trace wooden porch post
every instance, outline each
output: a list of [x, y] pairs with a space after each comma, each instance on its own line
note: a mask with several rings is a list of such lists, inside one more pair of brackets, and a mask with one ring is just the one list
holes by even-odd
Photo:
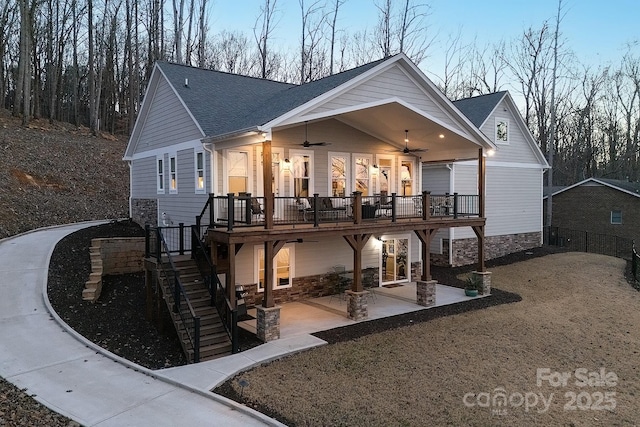
[[264, 292], [262, 304], [262, 307], [266, 308], [270, 308], [275, 306], [273, 294], [274, 259], [281, 248], [285, 245], [286, 241], [277, 241], [273, 242], [269, 241], [264, 241], [264, 252], [265, 256], [264, 261]]
[[362, 273], [362, 251], [371, 236], [367, 234], [359, 234], [357, 235], [351, 235], [343, 236], [354, 251], [354, 266], [352, 287], [351, 290], [355, 292], [363, 292]]
[[474, 226], [473, 229], [478, 239], [478, 272], [486, 272], [485, 266], [484, 251], [484, 226]]
[[274, 255], [273, 250], [273, 244], [269, 241], [264, 241], [264, 274], [263, 283], [264, 289], [263, 296], [262, 307], [269, 308], [274, 306], [273, 293], [273, 259]]
[[272, 164], [272, 145], [270, 140], [265, 140], [263, 143], [262, 164], [263, 162], [263, 192], [264, 196], [265, 228], [272, 229], [274, 224], [273, 220], [274, 214], [274, 198], [272, 186], [273, 177]]
[[426, 229], [424, 230], [415, 230], [414, 232], [418, 237], [422, 244], [422, 272], [421, 281], [428, 281], [432, 280], [430, 269], [430, 247], [431, 239], [433, 235], [438, 229]]

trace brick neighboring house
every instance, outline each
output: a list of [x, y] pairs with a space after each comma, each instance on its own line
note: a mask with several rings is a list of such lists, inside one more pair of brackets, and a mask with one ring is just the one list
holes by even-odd
[[[631, 182], [620, 180], [597, 178], [589, 178], [570, 186], [559, 189], [554, 189], [553, 195], [552, 226], [622, 237], [635, 239], [637, 245], [640, 241], [640, 182]], [[547, 204], [543, 203], [545, 217], [546, 219]]]

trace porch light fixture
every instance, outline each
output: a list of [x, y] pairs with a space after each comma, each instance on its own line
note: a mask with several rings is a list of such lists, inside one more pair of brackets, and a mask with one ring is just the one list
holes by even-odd
[[290, 160], [287, 158], [285, 158], [284, 161], [283, 166], [283, 170], [288, 171], [290, 170], [291, 164]]
[[439, 138], [442, 139], [446, 138], [445, 137], [445, 135], [441, 133], [440, 135], [439, 133]]
[[490, 149], [486, 151], [486, 156], [492, 157], [491, 156], [495, 155], [495, 151], [494, 149]]

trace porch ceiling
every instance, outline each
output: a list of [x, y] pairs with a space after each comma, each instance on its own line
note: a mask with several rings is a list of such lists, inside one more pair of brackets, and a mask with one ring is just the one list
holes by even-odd
[[477, 158], [480, 143], [472, 134], [463, 136], [461, 131], [455, 131], [397, 102], [356, 110], [333, 117], [382, 141], [386, 142], [401, 149], [405, 146], [405, 129], [409, 131], [409, 139], [408, 148], [413, 149], [419, 148], [427, 151], [412, 153], [420, 157], [422, 161], [437, 161], [459, 159]]

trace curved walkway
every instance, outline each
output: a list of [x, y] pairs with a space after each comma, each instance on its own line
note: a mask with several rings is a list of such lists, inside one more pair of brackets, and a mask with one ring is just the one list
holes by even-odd
[[59, 323], [56, 315], [48, 311], [46, 288], [49, 260], [56, 243], [67, 234], [101, 222], [89, 222], [66, 226], [41, 229], [0, 241], [0, 375], [48, 407], [86, 426], [174, 426], [178, 425], [199, 426], [258, 426], [282, 424], [246, 407], [202, 389], [193, 388], [113, 356], [109, 357], [93, 345]]

